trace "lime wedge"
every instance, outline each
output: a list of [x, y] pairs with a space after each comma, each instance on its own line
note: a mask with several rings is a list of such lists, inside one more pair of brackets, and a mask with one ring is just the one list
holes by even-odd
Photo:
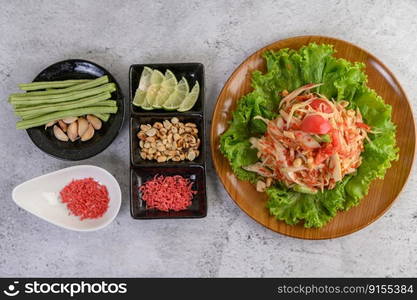
[[147, 67], [145, 67], [142, 72], [139, 82], [138, 89], [143, 90], [141, 91], [146, 91], [149, 86], [151, 83], [150, 81], [153, 71], [151, 68]]
[[133, 100], [132, 103], [133, 105], [141, 107], [143, 104], [144, 106], [146, 95], [146, 91], [143, 91], [139, 89], [137, 89]]
[[168, 70], [167, 70], [165, 74], [165, 78], [161, 85], [155, 100], [153, 103], [153, 107], [156, 108], [162, 108], [162, 106], [174, 90], [178, 83], [176, 78], [172, 71]]
[[174, 90], [165, 102], [162, 107], [167, 110], [174, 110], [178, 109], [180, 105], [188, 93], [189, 91], [189, 86], [187, 80], [183, 77], [175, 88]]
[[147, 97], [146, 99], [145, 97], [144, 102], [141, 106], [142, 109], [147, 110], [153, 110], [153, 106], [147, 101]]
[[142, 72], [141, 76], [139, 80], [139, 84], [137, 89], [135, 93], [135, 96], [132, 102], [133, 105], [138, 106], [142, 106], [144, 103], [146, 95], [146, 92], [151, 83], [151, 76], [153, 72], [153, 70], [148, 67], [145, 67]]
[[197, 101], [199, 95], [200, 89], [198, 81], [197, 81], [193, 87], [190, 93], [188, 93], [188, 94], [180, 105], [178, 109], [179, 112], [184, 112], [189, 110], [193, 108], [193, 107]]
[[153, 104], [157, 96], [161, 85], [159, 84], [152, 84], [148, 89], [146, 95], [146, 100], [150, 105], [154, 105]]
[[144, 105], [147, 107], [147, 105], [153, 106], [153, 104], [155, 100], [159, 90], [162, 82], [163, 82], [165, 77], [164, 76], [159, 70], [154, 70], [150, 78], [150, 83], [151, 83], [147, 90], [146, 95], [146, 100], [147, 104]]
[[177, 80], [175, 75], [174, 74], [171, 70], [167, 69], [165, 73], [165, 80], [168, 81], [174, 81], [176, 86], [177, 83]]
[[150, 78], [150, 84], [161, 84], [165, 78], [163, 74], [158, 70], [153, 70], [153, 71]]

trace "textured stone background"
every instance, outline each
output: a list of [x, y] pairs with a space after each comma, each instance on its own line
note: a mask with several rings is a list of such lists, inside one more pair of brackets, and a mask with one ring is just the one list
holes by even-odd
[[101, 231], [89, 233], [71, 232], [49, 224], [20, 209], [12, 202], [11, 191], [14, 186], [33, 177], [75, 164], [50, 158], [33, 146], [25, 132], [15, 130], [15, 118], [6, 100], [8, 94], [17, 90], [16, 84], [30, 81], [43, 68], [57, 61], [70, 58], [82, 58], [94, 61], [109, 69], [119, 81], [127, 96], [128, 68], [134, 63], [202, 61], [206, 68], [206, 114], [210, 115], [217, 96], [226, 79], [242, 60], [255, 50], [276, 40], [296, 35], [316, 34], [333, 36], [353, 42], [372, 52], [390, 67], [406, 90], [415, 109], [417, 104], [417, 58], [417, 1], [127, 1], [104, 1], [0, 1], [0, 177], [0, 276], [7, 276], [298, 276], [417, 276], [417, 210], [416, 203], [417, 177], [415, 171], [401, 196], [385, 216], [370, 226], [354, 234], [333, 240], [309, 241], [288, 238], [265, 229], [246, 216], [227, 195], [209, 162], [208, 177], [208, 217], [198, 220], [173, 220], [135, 221], [129, 216], [128, 171], [129, 167], [127, 121], [119, 136], [107, 150], [93, 158], [77, 164], [93, 164], [106, 168], [117, 177], [123, 191], [123, 204], [116, 221]]

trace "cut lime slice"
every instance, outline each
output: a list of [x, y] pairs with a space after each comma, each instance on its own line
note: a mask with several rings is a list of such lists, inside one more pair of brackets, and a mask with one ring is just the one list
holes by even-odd
[[151, 84], [150, 79], [151, 81], [151, 76], [153, 72], [153, 70], [152, 69], [148, 67], [144, 67], [139, 82], [138, 89], [143, 90], [141, 91], [146, 91], [150, 84]]
[[146, 99], [145, 97], [144, 102], [141, 106], [142, 109], [147, 110], [153, 110], [153, 106], [147, 101], [147, 97]]
[[161, 84], [165, 78], [163, 74], [158, 70], [153, 70], [153, 71], [150, 78], [150, 84]]
[[139, 84], [137, 89], [135, 93], [135, 96], [132, 102], [133, 105], [138, 106], [142, 106], [144, 103], [146, 95], [146, 92], [151, 83], [150, 83], [153, 70], [148, 67], [145, 67], [142, 72], [141, 76], [139, 80]]
[[164, 80], [164, 75], [158, 70], [154, 70], [150, 78], [150, 83], [151, 83], [147, 90], [146, 95], [146, 100], [147, 104], [145, 104], [145, 106], [150, 105], [148, 106], [153, 106], [155, 100], [158, 94], [161, 84]]
[[150, 105], [154, 105], [153, 104], [157, 96], [161, 85], [159, 84], [152, 84], [148, 89], [147, 93], [146, 94], [146, 100]]
[[146, 95], [146, 91], [143, 91], [139, 89], [137, 89], [132, 103], [133, 105], [141, 107], [143, 104], [144, 106]]
[[155, 108], [162, 108], [162, 106], [174, 90], [178, 83], [178, 82], [174, 74], [169, 70], [167, 70], [165, 74], [165, 79], [161, 84], [158, 94], [153, 104], [154, 109]]
[[163, 105], [163, 108], [167, 110], [174, 110], [178, 109], [180, 105], [188, 93], [189, 91], [189, 86], [187, 80], [183, 77], [175, 88], [171, 95], [168, 98]]
[[178, 109], [179, 112], [184, 112], [189, 110], [193, 108], [193, 107], [197, 101], [200, 91], [200, 89], [198, 81], [196, 81], [196, 82], [192, 89], [190, 93], [188, 93], [188, 94], [180, 105]]
[[167, 69], [165, 73], [165, 80], [167, 81], [171, 81], [175, 82], [175, 86], [178, 83], [176, 77], [172, 71], [168, 69]]

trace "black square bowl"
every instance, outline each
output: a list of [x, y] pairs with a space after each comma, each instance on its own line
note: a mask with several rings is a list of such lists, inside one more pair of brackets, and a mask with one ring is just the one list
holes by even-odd
[[[206, 216], [207, 212], [206, 184], [205, 181], [205, 170], [203, 166], [199, 166], [178, 167], [151, 167], [131, 168], [131, 196], [130, 203], [132, 217], [136, 219], [151, 219], [174, 218], [202, 218]], [[192, 187], [193, 190], [197, 191], [192, 200], [192, 205], [185, 210], [179, 211], [170, 211], [166, 212], [153, 209], [146, 209], [146, 202], [141, 197], [139, 187], [148, 180], [152, 179], [157, 175], [171, 176], [180, 175], [194, 183]]]
[[[197, 164], [201, 165], [205, 165], [205, 147], [204, 138], [205, 134], [203, 117], [197, 114], [193, 115], [189, 114], [182, 115], [176, 113], [158, 114], [141, 115], [131, 116], [130, 137], [130, 143], [131, 163], [134, 167], [151, 166], [180, 166], [193, 165]], [[186, 160], [177, 162], [171, 161], [160, 163], [155, 160], [144, 160], [140, 155], [139, 139], [136, 134], [140, 131], [140, 125], [147, 124], [153, 125], [156, 122], [162, 122], [165, 120], [169, 120], [173, 117], [177, 117], [179, 121], [184, 123], [191, 122], [196, 124], [198, 129], [198, 136], [200, 140], [200, 144], [199, 148], [200, 154], [194, 161], [190, 161]]]
[[[164, 74], [167, 69], [171, 70], [175, 75], [178, 81], [183, 77], [185, 77], [189, 84], [191, 90], [197, 80], [200, 86], [200, 93], [196, 103], [190, 111], [184, 112], [175, 112], [179, 115], [189, 113], [198, 113], [202, 114], [204, 109], [204, 66], [200, 63], [168, 63], [164, 64], [137, 64], [131, 65], [129, 75], [129, 84], [130, 104], [133, 101], [139, 82], [140, 77], [145, 66], [148, 67], [159, 70]], [[133, 114], [140, 113], [148, 114], [150, 111], [145, 110], [132, 104], [131, 105], [131, 111]], [[157, 113], [171, 113], [162, 109], [156, 109], [151, 111]]]
[[38, 74], [34, 81], [50, 81], [76, 79], [94, 79], [106, 75], [109, 77], [110, 81], [116, 83], [116, 91], [112, 92], [111, 99], [116, 101], [118, 109], [117, 114], [111, 114], [109, 120], [103, 123], [102, 128], [96, 131], [92, 139], [84, 142], [80, 140], [73, 142], [66, 142], [60, 141], [54, 136], [52, 127], [45, 130], [44, 126], [40, 126], [27, 129], [27, 132], [30, 138], [37, 147], [48, 154], [59, 159], [75, 161], [89, 158], [101, 152], [111, 144], [118, 134], [123, 125], [125, 108], [124, 98], [119, 85], [111, 74], [104, 68], [92, 62], [79, 59], [72, 59], [56, 63], [48, 67]]

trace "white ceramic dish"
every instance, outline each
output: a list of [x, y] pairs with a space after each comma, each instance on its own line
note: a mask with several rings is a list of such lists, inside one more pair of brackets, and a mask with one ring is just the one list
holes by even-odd
[[[121, 190], [117, 181], [109, 172], [102, 168], [90, 165], [81, 165], [66, 168], [34, 178], [23, 183], [15, 187], [12, 193], [12, 198], [18, 206], [35, 215], [51, 223], [64, 228], [77, 231], [93, 231], [103, 228], [112, 222], [119, 212], [121, 204]], [[74, 179], [81, 179], [91, 177], [107, 187], [110, 199], [108, 211], [101, 217], [97, 219], [86, 219], [82, 221], [76, 216], [70, 215], [66, 205], [52, 198], [48, 199], [48, 195], [59, 195], [60, 190]]]

